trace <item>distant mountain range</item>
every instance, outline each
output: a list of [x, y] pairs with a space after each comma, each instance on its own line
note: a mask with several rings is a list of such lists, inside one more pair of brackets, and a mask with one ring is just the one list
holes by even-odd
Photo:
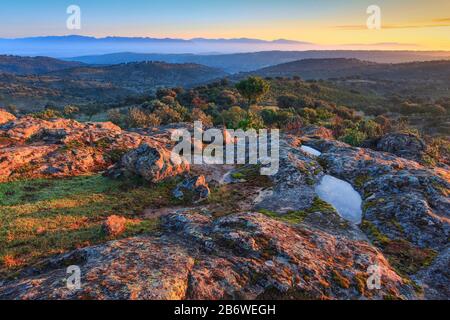
[[315, 46], [312, 43], [280, 39], [272, 41], [245, 38], [231, 39], [211, 39], [197, 38], [186, 40], [185, 39], [129, 37], [111, 37], [99, 38], [83, 36], [48, 36], [44, 37], [19, 38], [15, 39], [0, 39], [0, 54], [28, 55], [33, 56], [48, 56], [60, 58], [84, 55], [104, 54], [128, 51], [144, 53], [199, 53], [203, 54], [220, 53], [230, 53], [256, 51], [277, 50], [307, 50]]
[[450, 52], [436, 52], [432, 51], [428, 52], [418, 51], [365, 51], [339, 50], [337, 51], [269, 51], [245, 53], [206, 55], [182, 54], [149, 54], [125, 52], [102, 55], [84, 56], [66, 59], [64, 60], [81, 62], [89, 64], [113, 64], [130, 62], [149, 61], [163, 61], [169, 63], [196, 63], [216, 68], [220, 68], [229, 73], [247, 72], [284, 63], [306, 59], [321, 59], [352, 58], [367, 61], [382, 63], [398, 63], [418, 61], [426, 61], [450, 59]]
[[388, 64], [363, 61], [355, 59], [341, 59], [308, 59], [286, 63], [264, 68], [258, 70], [253, 72], [240, 74], [239, 77], [245, 77], [249, 75], [257, 75], [265, 77], [287, 77], [298, 76], [304, 79], [327, 79], [336, 78], [357, 77], [365, 79], [374, 79], [394, 81], [396, 80], [423, 81], [431, 80], [436, 81], [445, 81], [450, 84], [450, 61], [436, 61], [414, 62], [395, 64]]
[[[389, 52], [375, 58], [384, 60], [376, 62], [403, 62], [414, 60], [428, 60], [436, 56], [450, 58], [450, 52], [431, 52], [411, 51], [407, 53], [393, 53], [392, 58], [388, 61], [389, 53], [393, 50], [416, 50], [421, 49], [413, 44], [389, 43], [357, 44], [339, 45], [321, 45], [308, 42], [284, 39], [266, 40], [246, 38], [220, 39], [195, 38], [191, 39], [132, 37], [110, 37], [98, 38], [86, 36], [72, 35], [70, 36], [46, 36], [10, 39], [0, 38], [0, 54], [7, 54], [27, 56], [47, 56], [57, 58], [63, 58], [131, 52], [141, 54], [193, 54], [208, 55], [273, 51], [297, 51], [290, 60], [269, 61], [269, 64], [259, 64], [255, 69], [275, 64], [307, 58], [356, 58], [366, 60], [363, 53], [351, 55], [352, 50], [375, 51], [383, 50]], [[332, 52], [343, 49], [343, 54], [317, 55], [316, 51], [332, 50]], [[183, 62], [204, 63], [200, 61], [193, 61], [178, 57], [178, 61], [162, 60], [168, 62]], [[137, 61], [126, 56], [114, 63]], [[314, 51], [301, 57], [299, 51]], [[140, 57], [141, 61], [155, 59], [151, 58]], [[223, 68], [231, 72], [236, 72], [236, 68], [232, 69]], [[243, 62], [252, 62], [247, 59]]]

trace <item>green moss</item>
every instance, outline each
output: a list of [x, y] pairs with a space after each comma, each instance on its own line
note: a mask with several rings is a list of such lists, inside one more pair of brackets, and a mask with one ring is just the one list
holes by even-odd
[[359, 188], [363, 187], [366, 182], [370, 179], [370, 177], [366, 175], [358, 175], [354, 180], [354, 185]]
[[[434, 260], [437, 255], [437, 252], [428, 248], [420, 248], [403, 239], [397, 239], [393, 240], [381, 233], [375, 225], [368, 221], [363, 221], [361, 227], [370, 237], [376, 245], [380, 247], [392, 266], [393, 266], [398, 273], [404, 276], [416, 273], [421, 269], [430, 265]], [[401, 228], [403, 230], [398, 223], [394, 223], [394, 225], [398, 224], [397, 228]]]
[[387, 236], [380, 232], [376, 226], [372, 223], [368, 221], [364, 220], [361, 224], [361, 228], [367, 233], [369, 234], [376, 244], [383, 246], [384, 245], [388, 244], [390, 240]]
[[66, 142], [62, 148], [64, 150], [68, 151], [81, 149], [82, 148], [86, 146], [81, 142], [76, 140], [71, 140], [73, 141]]
[[394, 218], [393, 217], [390, 221], [390, 222], [400, 233], [404, 234], [404, 230], [401, 224]]
[[278, 220], [290, 223], [295, 224], [301, 223], [308, 215], [315, 212], [332, 213], [336, 213], [335, 209], [331, 205], [317, 197], [314, 197], [313, 201], [311, 206], [305, 210], [294, 211], [290, 211], [283, 214], [272, 211], [265, 209], [260, 209], [259, 212], [265, 214], [265, 215]]
[[239, 180], [244, 180], [248, 181], [254, 186], [264, 187], [268, 187], [272, 185], [272, 183], [269, 177], [264, 175], [261, 175], [260, 171], [261, 167], [261, 165], [250, 165], [246, 166], [243, 166], [239, 168], [234, 172], [231, 174], [232, 178]]
[[104, 137], [94, 142], [94, 146], [101, 149], [104, 149], [110, 146], [111, 145], [111, 141], [108, 137]]
[[267, 216], [277, 220], [290, 223], [295, 224], [301, 223], [308, 214], [308, 212], [304, 211], [291, 211], [287, 213], [283, 214], [281, 214], [268, 210], [264, 209], [262, 209], [258, 211], [264, 214]]
[[231, 175], [232, 178], [237, 180], [244, 179], [245, 175], [243, 173], [239, 172], [236, 172], [232, 174]]
[[337, 213], [334, 207], [325, 201], [324, 201], [318, 197], [315, 197], [313, 200], [312, 204], [307, 210], [307, 212], [311, 213], [315, 212], [332, 213]]
[[409, 275], [417, 273], [420, 270], [428, 266], [433, 262], [437, 255], [437, 252], [429, 248], [420, 248], [413, 245], [409, 242], [405, 240], [391, 240], [382, 248], [383, 252], [387, 257], [392, 266], [396, 269], [399, 274], [404, 275]]
[[317, 160], [320, 165], [321, 165], [324, 170], [327, 170], [328, 166], [328, 164], [324, 159], [320, 158], [317, 159]]
[[115, 163], [119, 161], [121, 161], [120, 160], [124, 154], [126, 154], [129, 150], [130, 149], [122, 148], [115, 148], [117, 149], [112, 149], [106, 152], [105, 153], [106, 158], [110, 160], [111, 162]]

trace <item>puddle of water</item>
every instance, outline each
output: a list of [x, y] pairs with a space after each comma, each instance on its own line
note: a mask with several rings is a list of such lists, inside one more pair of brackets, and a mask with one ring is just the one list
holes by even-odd
[[359, 194], [348, 182], [341, 180], [329, 175], [325, 175], [317, 186], [315, 191], [320, 198], [333, 206], [343, 218], [358, 225], [361, 221], [362, 212], [361, 208], [362, 200]]
[[305, 152], [312, 155], [317, 156], [321, 155], [321, 152], [313, 148], [306, 146], [303, 145], [299, 148]]

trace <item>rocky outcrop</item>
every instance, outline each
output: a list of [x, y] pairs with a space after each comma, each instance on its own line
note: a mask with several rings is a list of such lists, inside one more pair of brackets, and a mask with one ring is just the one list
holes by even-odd
[[144, 142], [141, 146], [125, 154], [113, 169], [112, 168], [108, 174], [115, 177], [137, 175], [152, 183], [156, 183], [170, 177], [174, 177], [190, 170], [190, 166], [189, 164], [184, 158], [180, 157], [181, 163], [175, 163], [171, 158], [171, 151], [162, 147], [157, 147], [151, 146]]
[[417, 161], [421, 161], [426, 151], [426, 146], [425, 142], [414, 134], [406, 133], [389, 133], [384, 136], [378, 141], [376, 146], [377, 150], [391, 153], [404, 158]]
[[264, 190], [256, 201], [255, 209], [259, 209], [263, 208], [269, 210], [280, 213], [285, 213], [291, 211], [302, 210], [310, 207], [315, 196], [314, 186], [320, 179], [323, 175], [323, 171], [319, 163], [313, 158], [292, 145], [285, 140], [281, 140], [279, 149], [280, 159], [279, 170], [275, 175], [269, 176], [273, 183], [273, 187]]
[[[158, 230], [139, 237], [128, 238], [77, 250], [49, 259], [21, 272], [15, 280], [0, 280], [0, 299], [327, 299], [399, 299], [429, 298], [448, 299], [449, 273], [449, 173], [445, 168], [428, 168], [415, 161], [389, 153], [354, 147], [329, 139], [326, 133], [313, 129], [308, 136], [281, 138], [279, 171], [274, 176], [259, 176], [259, 166], [232, 166], [226, 169], [203, 165], [194, 166], [194, 177], [186, 179], [171, 192], [173, 197], [195, 203], [189, 207], [163, 207], [156, 217], [161, 220]], [[46, 176], [69, 176], [108, 169], [107, 173], [112, 176], [139, 176], [153, 184], [190, 170], [186, 162], [173, 163], [170, 157], [170, 133], [176, 126], [154, 130], [126, 132], [111, 124], [80, 123], [70, 120], [39, 121], [27, 124], [17, 119], [0, 127], [0, 135], [8, 142], [0, 150], [0, 179]], [[363, 197], [363, 220], [360, 226], [349, 223], [339, 216], [334, 208], [317, 197], [315, 187], [326, 173], [349, 182]], [[80, 266], [82, 277], [81, 290], [69, 290], [65, 283], [68, 265]], [[111, 236], [120, 234], [126, 221], [113, 215], [102, 227]], [[371, 290], [366, 284], [375, 267], [381, 274], [381, 289]], [[313, 156], [301, 150], [302, 143], [323, 152], [318, 156]], [[210, 191], [206, 181], [217, 184]], [[210, 200], [201, 202], [211, 193]]]
[[[49, 261], [41, 266], [42, 272], [3, 284], [0, 289], [0, 298], [31, 299], [240, 299], [355, 299], [411, 298], [415, 296], [414, 290], [390, 266], [381, 253], [365, 242], [336, 237], [320, 231], [302, 226], [295, 227], [257, 213], [245, 213], [233, 214], [214, 220], [208, 215], [178, 213], [163, 218], [163, 234], [159, 236], [146, 236], [110, 242], [104, 245], [78, 250]], [[81, 266], [82, 280], [81, 290], [68, 290], [62, 280], [67, 277], [65, 266], [69, 263]], [[382, 284], [381, 290], [368, 290], [366, 283], [368, 266], [378, 265]]]
[[[45, 120], [32, 117], [24, 117], [11, 121], [0, 127], [0, 181], [6, 181], [16, 179], [28, 179], [46, 177], [63, 177], [80, 175], [103, 171], [120, 160], [123, 155], [129, 151], [137, 148], [143, 143], [156, 152], [155, 165], [165, 172], [158, 175], [164, 175], [173, 169], [175, 170], [170, 175], [178, 173], [173, 166], [167, 166], [168, 152], [166, 148], [170, 143], [170, 135], [166, 132], [165, 136], [152, 137], [144, 134], [123, 131], [117, 126], [109, 122], [101, 123], [80, 123], [74, 120], [62, 119]], [[135, 170], [144, 170], [145, 165], [141, 162]], [[151, 173], [143, 173], [146, 177]], [[127, 157], [128, 161], [134, 161]]]
[[[400, 158], [388, 153], [378, 152], [369, 149], [355, 148], [339, 142], [322, 140], [311, 141], [307, 143], [323, 152], [318, 160], [328, 172], [351, 183], [359, 191], [363, 198], [363, 221], [361, 226], [371, 240], [387, 254], [398, 269], [407, 274], [413, 275], [420, 271], [428, 275], [426, 280], [432, 292], [436, 288], [442, 286], [444, 276], [425, 272], [428, 268], [434, 268], [434, 263], [450, 263], [447, 251], [450, 232], [450, 203], [449, 194], [450, 190], [449, 173], [441, 168], [429, 169], [414, 161]], [[447, 276], [444, 283], [450, 286], [450, 280]]]
[[2, 125], [8, 122], [15, 120], [17, 118], [14, 115], [4, 110], [5, 109], [0, 109], [0, 125]]
[[171, 192], [176, 199], [193, 203], [198, 203], [203, 201], [207, 199], [210, 194], [210, 190], [204, 176], [200, 175], [195, 177], [187, 178], [176, 186], [176, 188]]
[[301, 129], [304, 137], [310, 138], [323, 139], [333, 139], [333, 133], [331, 130], [321, 126], [309, 125], [307, 126], [306, 126]]

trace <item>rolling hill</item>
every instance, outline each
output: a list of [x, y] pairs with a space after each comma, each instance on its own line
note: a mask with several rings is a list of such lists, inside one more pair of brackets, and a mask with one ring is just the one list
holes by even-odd
[[196, 64], [170, 64], [162, 62], [141, 62], [139, 63], [127, 63], [108, 66], [86, 67], [80, 67], [57, 71], [49, 73], [48, 75], [68, 80], [87, 81], [93, 81], [112, 84], [112, 85], [140, 93], [147, 91], [158, 86], [191, 86], [201, 84], [210, 80], [228, 75], [221, 70]]
[[12, 74], [23, 75], [32, 74], [37, 75], [59, 70], [70, 68], [77, 67], [84, 65], [84, 64], [80, 62], [70, 61], [65, 61], [52, 58], [48, 57], [25, 57], [6, 55], [0, 55], [0, 73], [8, 73]]
[[69, 61], [76, 61], [91, 64], [115, 64], [131, 62], [154, 61], [163, 61], [169, 63], [196, 63], [216, 68], [220, 68], [227, 72], [232, 73], [255, 71], [259, 69], [284, 63], [307, 59], [335, 59], [340, 58], [355, 59], [380, 63], [402, 63], [418, 61], [426, 61], [450, 59], [450, 52], [400, 51], [369, 51], [337, 50], [322, 51], [317, 50], [313, 51], [269, 51], [227, 54], [211, 54], [207, 55], [191, 54], [173, 54], [139, 53], [125, 52], [100, 55], [81, 56], [67, 59]]
[[[396, 64], [386, 64], [363, 61], [355, 59], [305, 59], [260, 69], [251, 73], [257, 75], [267, 77], [275, 77], [279, 76], [284, 77], [298, 76], [304, 79], [325, 79], [336, 78], [357, 77], [367, 79], [389, 80], [420, 81], [428, 80], [439, 81], [450, 81], [450, 61], [441, 61], [415, 62]], [[242, 74], [241, 77], [248, 75]]]
[[188, 87], [204, 83], [227, 75], [223, 71], [205, 66], [193, 64], [170, 64], [159, 62], [141, 62], [98, 67], [84, 66], [50, 72], [43, 75], [28, 75], [0, 74], [0, 105], [14, 104], [23, 110], [38, 110], [47, 104], [58, 106], [63, 106], [67, 104], [108, 103], [131, 96], [150, 94], [160, 87], [174, 87], [179, 86]]

